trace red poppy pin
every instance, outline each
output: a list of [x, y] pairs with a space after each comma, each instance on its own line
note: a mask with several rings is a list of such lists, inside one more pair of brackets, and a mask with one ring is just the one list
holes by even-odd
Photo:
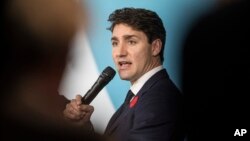
[[135, 106], [138, 100], [138, 96], [135, 96], [130, 103], [129, 107], [131, 108]]

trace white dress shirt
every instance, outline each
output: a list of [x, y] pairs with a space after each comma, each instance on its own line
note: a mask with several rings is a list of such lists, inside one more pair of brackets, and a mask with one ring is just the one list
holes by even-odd
[[146, 82], [149, 78], [150, 78], [155, 74], [164, 68], [163, 67], [162, 65], [159, 66], [154, 68], [143, 75], [130, 87], [130, 90], [136, 95]]

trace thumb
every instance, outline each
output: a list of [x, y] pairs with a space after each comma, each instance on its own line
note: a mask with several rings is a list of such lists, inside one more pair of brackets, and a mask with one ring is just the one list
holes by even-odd
[[81, 105], [82, 104], [81, 100], [82, 96], [78, 94], [77, 96], [76, 94], [76, 101], [77, 105]]

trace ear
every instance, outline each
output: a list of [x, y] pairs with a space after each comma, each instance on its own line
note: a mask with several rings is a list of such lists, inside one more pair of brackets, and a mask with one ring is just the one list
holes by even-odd
[[159, 55], [160, 52], [162, 48], [162, 43], [160, 39], [155, 39], [152, 43], [152, 55], [155, 56]]

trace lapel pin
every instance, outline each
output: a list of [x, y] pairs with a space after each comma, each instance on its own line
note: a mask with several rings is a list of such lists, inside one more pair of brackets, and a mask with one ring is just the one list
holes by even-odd
[[131, 108], [135, 106], [138, 100], [138, 96], [135, 96], [130, 103], [129, 107]]

